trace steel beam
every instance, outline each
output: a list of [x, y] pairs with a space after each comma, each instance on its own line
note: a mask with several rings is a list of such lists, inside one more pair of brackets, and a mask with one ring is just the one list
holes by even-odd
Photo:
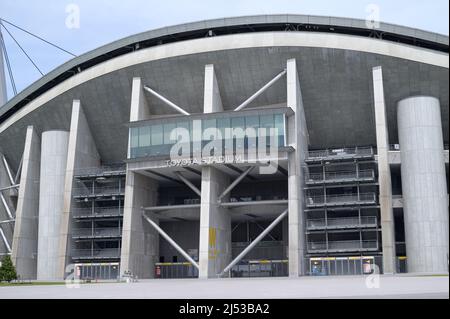
[[21, 187], [20, 186], [20, 184], [16, 184], [14, 185], [2, 188], [0, 188], [0, 192], [3, 191], [12, 189], [17, 188]]
[[191, 114], [185, 111], [185, 110], [178, 106], [174, 103], [169, 100], [152, 89], [146, 86], [144, 86], [144, 89], [149, 92], [156, 97], [166, 104], [174, 109], [180, 113], [185, 115], [189, 115]]
[[10, 219], [14, 219], [14, 216], [13, 216], [11, 211], [2, 192], [0, 192], [0, 198], [3, 205]]
[[3, 231], [1, 227], [0, 228], [0, 236], [1, 236], [6, 247], [9, 253], [11, 253], [12, 249], [11, 251], [11, 246], [9, 244]]
[[201, 191], [193, 184], [180, 173], [182, 172], [175, 172], [174, 174], [181, 180], [190, 188], [198, 195], [201, 197]]
[[6, 156], [2, 156], [2, 158], [7, 174], [10, 181], [10, 184], [13, 185], [15, 184], [14, 180], [13, 175], [10, 168], [8, 163], [5, 157]]
[[187, 205], [180, 205], [164, 206], [146, 207], [143, 208], [143, 210], [148, 211], [155, 212], [160, 211], [164, 211], [180, 209], [181, 209], [200, 208], [200, 204], [191, 204]]
[[220, 202], [222, 198], [228, 194], [245, 178], [254, 168], [254, 166], [251, 166], [240, 175], [233, 183], [228, 186], [218, 198], [218, 202]]
[[10, 220], [0, 221], [0, 224], [4, 224], [13, 223], [16, 221], [13, 219]]
[[233, 208], [234, 207], [250, 206], [267, 205], [286, 205], [288, 204], [288, 200], [268, 200], [264, 201], [258, 201], [238, 202], [232, 202], [220, 203], [220, 206], [225, 207]]
[[265, 85], [259, 90], [234, 110], [235, 111], [239, 111], [246, 107], [247, 106], [259, 96], [263, 93], [275, 83], [283, 76], [287, 73], [287, 70], [285, 69], [279, 74]]
[[199, 265], [179, 246], [176, 242], [172, 240], [170, 236], [165, 233], [159, 226], [158, 224], [153, 221], [147, 216], [146, 216], [144, 212], [143, 216], [150, 224], [154, 229], [158, 231], [160, 235], [164, 238], [187, 260], [195, 267], [199, 270]]
[[257, 245], [261, 240], [269, 234], [272, 229], [276, 226], [286, 217], [288, 213], [288, 209], [286, 209], [283, 213], [272, 222], [254, 241], [241, 252], [219, 275], [220, 277], [222, 276], [229, 271]]

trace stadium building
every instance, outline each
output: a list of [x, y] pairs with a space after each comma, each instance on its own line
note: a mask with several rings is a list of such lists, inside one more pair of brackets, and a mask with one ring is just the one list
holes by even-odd
[[448, 183], [449, 150], [449, 37], [386, 23], [372, 29], [365, 21], [341, 18], [294, 15], [271, 15], [219, 19], [180, 25], [137, 34], [89, 52], [66, 62], [9, 100], [6, 96], [3, 56], [0, 67], [0, 254], [10, 254], [22, 279], [57, 280], [72, 276], [84, 279], [115, 279], [121, 275], [142, 278], [203, 278], [267, 276], [350, 275], [371, 273], [448, 273], [449, 234]]

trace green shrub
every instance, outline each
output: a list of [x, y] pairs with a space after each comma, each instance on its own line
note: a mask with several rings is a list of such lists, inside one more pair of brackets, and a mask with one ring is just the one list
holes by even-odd
[[9, 282], [10, 282], [17, 279], [17, 275], [16, 270], [9, 255], [8, 255], [3, 258], [1, 267], [0, 268], [0, 282], [4, 281]]

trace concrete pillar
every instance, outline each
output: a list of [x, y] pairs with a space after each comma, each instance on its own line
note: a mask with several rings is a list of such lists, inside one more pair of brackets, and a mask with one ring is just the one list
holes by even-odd
[[[199, 278], [203, 279], [212, 278], [216, 278], [231, 261], [231, 218], [228, 209], [220, 207], [217, 200], [221, 194], [229, 184], [229, 177], [214, 167], [205, 167], [202, 169], [201, 198], [200, 224], [199, 259]], [[228, 198], [222, 200], [226, 202]]]
[[[4, 64], [3, 49], [1, 45], [0, 46], [0, 107], [4, 105], [7, 101], [7, 95], [6, 82], [6, 78]], [[0, 38], [2, 38], [2, 34], [0, 29]]]
[[37, 280], [50, 280], [61, 279], [58, 270], [58, 263], [60, 232], [64, 202], [64, 189], [69, 137], [69, 133], [65, 131], [47, 131], [42, 134], [40, 178], [39, 213], [38, 252]]
[[408, 260], [408, 271], [415, 273], [448, 273], [449, 226], [447, 189], [443, 145], [443, 138], [441, 112], [439, 100], [433, 97], [421, 96], [406, 98], [398, 103], [398, 129], [402, 163], [401, 167], [406, 241], [406, 249]]
[[133, 171], [127, 171], [125, 191], [124, 214], [123, 221], [122, 244], [120, 270], [121, 274], [129, 270], [140, 278], [154, 278], [154, 272], [155, 264], [159, 259], [159, 235], [155, 229], [142, 217], [142, 207], [156, 206], [158, 195], [158, 183], [154, 180]]
[[214, 65], [206, 65], [205, 68], [204, 104], [204, 113], [210, 113], [219, 112], [223, 111], [223, 104], [222, 104], [220, 92], [215, 72]]
[[[202, 172], [201, 195], [200, 224], [199, 259], [199, 278], [205, 279], [210, 278], [216, 278], [219, 273], [231, 262], [231, 220], [228, 209], [220, 207], [218, 203], [218, 198], [229, 184], [229, 177], [214, 167], [203, 167]], [[219, 88], [213, 65], [205, 65], [204, 113], [211, 113], [223, 111], [223, 105], [221, 99]], [[222, 200], [227, 201], [228, 196]]]
[[130, 112], [130, 122], [145, 120], [150, 118], [150, 111], [145, 95], [141, 78], [139, 77], [134, 77], [132, 83], [131, 105]]
[[77, 170], [83, 168], [92, 168], [100, 166], [100, 157], [88, 123], [79, 100], [74, 100], [73, 103], [68, 147], [67, 164], [65, 172], [64, 201], [64, 205], [61, 220], [58, 261], [58, 275], [62, 280], [66, 274], [65, 270], [71, 258], [70, 244], [71, 232], [72, 191], [74, 183], [74, 175]]
[[289, 230], [289, 247], [288, 251], [289, 265], [289, 277], [297, 277], [303, 275], [305, 271], [304, 263], [305, 253], [305, 230], [304, 219], [305, 197], [303, 190], [304, 188], [306, 163], [305, 162], [308, 152], [308, 134], [297, 67], [296, 60], [292, 59], [287, 61], [287, 105], [296, 113], [288, 119], [288, 144], [296, 150], [288, 155], [288, 204], [289, 212], [288, 216]]
[[392, 274], [396, 272], [396, 267], [395, 232], [393, 211], [392, 198], [391, 172], [389, 162], [389, 142], [383, 81], [382, 68], [376, 66], [373, 71], [374, 105], [377, 142], [378, 163], [379, 198], [381, 217], [382, 240], [383, 260], [383, 272], [386, 274]]
[[39, 192], [40, 166], [41, 154], [41, 142], [33, 126], [29, 126], [27, 130], [23, 158], [17, 206], [15, 225], [12, 247], [12, 260], [21, 279], [36, 279], [37, 275], [37, 260], [38, 238]]

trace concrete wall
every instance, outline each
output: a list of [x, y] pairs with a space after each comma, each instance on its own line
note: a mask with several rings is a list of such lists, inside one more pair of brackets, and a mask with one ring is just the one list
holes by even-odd
[[36, 279], [37, 275], [37, 255], [38, 243], [39, 189], [41, 150], [41, 142], [33, 126], [29, 126], [27, 130], [24, 150], [19, 192], [18, 197], [14, 234], [12, 248], [12, 259], [18, 274], [23, 279]]
[[[191, 255], [194, 259], [198, 259], [199, 239], [199, 221], [176, 221], [174, 222], [161, 222], [160, 225], [163, 230], [186, 252], [189, 254], [191, 250], [197, 250], [197, 257], [195, 258]], [[164, 257], [165, 262], [172, 262], [173, 256], [178, 256], [178, 262], [185, 261], [184, 257], [172, 246], [165, 240], [160, 240], [159, 246], [160, 248], [159, 255]]]
[[39, 225], [37, 279], [40, 280], [52, 280], [60, 278], [58, 266], [60, 231], [64, 205], [64, 187], [67, 159], [69, 137], [69, 133], [65, 131], [47, 131], [42, 134], [40, 180], [39, 209]]
[[448, 273], [449, 230], [447, 189], [443, 147], [441, 110], [439, 100], [432, 97], [418, 96], [405, 99], [398, 103], [398, 123], [402, 164], [401, 166], [406, 242], [406, 248], [408, 259], [408, 272], [419, 272]]
[[71, 249], [70, 241], [72, 224], [71, 220], [72, 202], [72, 191], [74, 184], [74, 175], [77, 170], [83, 168], [91, 168], [100, 166], [100, 157], [88, 123], [79, 99], [73, 101], [70, 133], [69, 138], [67, 162], [65, 173], [64, 200], [64, 206], [61, 221], [58, 270], [60, 279], [65, 277], [65, 269], [70, 260], [71, 254]]
[[289, 248], [288, 252], [289, 264], [289, 277], [297, 277], [303, 275], [305, 271], [304, 262], [304, 257], [306, 245], [304, 218], [305, 197], [304, 192], [305, 171], [306, 167], [305, 160], [308, 153], [308, 132], [307, 128], [296, 60], [292, 59], [287, 61], [287, 106], [291, 108], [296, 113], [288, 120], [288, 144], [296, 150], [288, 155], [288, 204], [289, 212], [288, 216], [289, 230]]
[[391, 172], [389, 162], [389, 139], [386, 110], [383, 81], [382, 67], [375, 67], [373, 71], [374, 103], [376, 135], [377, 139], [378, 161], [379, 199], [381, 214], [382, 240], [383, 260], [383, 272], [393, 274], [396, 270], [395, 232], [392, 201], [392, 195]]
[[159, 261], [159, 235], [146, 220], [142, 216], [143, 211], [142, 208], [156, 205], [158, 196], [158, 186], [157, 182], [143, 175], [131, 171], [127, 171], [125, 191], [124, 214], [123, 221], [122, 242], [120, 272], [122, 273], [129, 271], [141, 278], [154, 278], [154, 264]]

